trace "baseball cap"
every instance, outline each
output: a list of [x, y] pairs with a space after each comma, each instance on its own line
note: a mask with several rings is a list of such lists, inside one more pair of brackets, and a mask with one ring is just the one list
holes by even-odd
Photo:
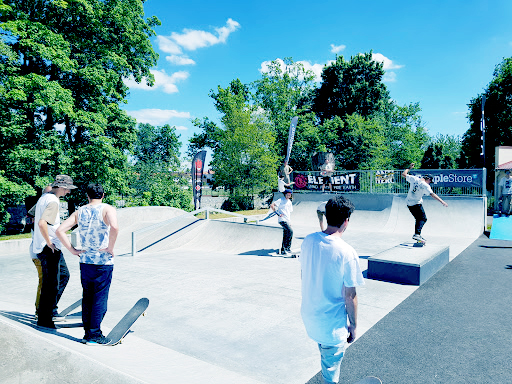
[[293, 191], [290, 189], [285, 189], [283, 193], [284, 194], [290, 193], [293, 194]]
[[430, 179], [431, 181], [433, 180], [433, 176], [430, 174], [426, 174], [422, 177], [425, 179]]
[[74, 185], [73, 186], [73, 181], [71, 177], [67, 175], [57, 175], [54, 182], [53, 182], [51, 186], [54, 187], [60, 187], [68, 189], [74, 189], [78, 188]]

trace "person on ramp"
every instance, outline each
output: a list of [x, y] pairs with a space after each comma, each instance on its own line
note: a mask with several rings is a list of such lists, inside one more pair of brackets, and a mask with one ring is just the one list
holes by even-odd
[[300, 260], [302, 281], [301, 286], [302, 295], [301, 314], [303, 322], [309, 337], [318, 344], [321, 357], [321, 370], [324, 382], [330, 384], [339, 382], [340, 368], [347, 344], [353, 342], [356, 337], [358, 300], [357, 302], [356, 287], [364, 284], [364, 280], [356, 251], [341, 238], [349, 223], [349, 219], [354, 209], [352, 202], [341, 196], [328, 200], [325, 208], [327, 227], [324, 231], [313, 233], [307, 236], [302, 243]]
[[[82, 318], [85, 334], [82, 342], [89, 345], [107, 345], [111, 340], [102, 334], [100, 326], [106, 313], [109, 290], [112, 278], [114, 259], [114, 246], [119, 232], [115, 207], [103, 203], [104, 193], [103, 187], [96, 183], [92, 183], [87, 186], [86, 193], [90, 203], [76, 210], [57, 230], [57, 234], [63, 245], [74, 255], [79, 256], [80, 260], [81, 283], [83, 289], [82, 312]], [[82, 250], [78, 250], [73, 247], [65, 233], [77, 224]]]
[[291, 246], [293, 234], [293, 231], [290, 224], [290, 216], [293, 209], [291, 200], [293, 191], [289, 189], [285, 189], [284, 193], [283, 191], [284, 196], [280, 199], [273, 202], [270, 207], [275, 213], [277, 210], [279, 224], [283, 227], [283, 237], [281, 249], [280, 254], [286, 257], [293, 257], [291, 250]]
[[425, 239], [421, 235], [422, 229], [427, 220], [427, 218], [422, 204], [424, 195], [428, 195], [440, 202], [443, 206], [447, 207], [449, 205], [431, 190], [430, 184], [434, 178], [428, 174], [421, 177], [409, 174], [409, 171], [414, 167], [414, 163], [411, 163], [408, 169], [406, 169], [402, 172], [402, 176], [410, 183], [410, 185], [406, 201], [409, 210], [415, 219], [415, 233], [412, 238], [418, 241], [425, 242]]

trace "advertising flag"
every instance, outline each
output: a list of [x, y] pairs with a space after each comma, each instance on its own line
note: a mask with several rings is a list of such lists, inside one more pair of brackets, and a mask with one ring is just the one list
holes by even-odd
[[206, 155], [206, 151], [200, 151], [194, 156], [191, 169], [192, 181], [194, 208], [195, 210], [200, 209], [201, 204], [202, 188], [202, 177], [204, 168], [204, 164]]
[[286, 164], [288, 162], [290, 157], [292, 146], [293, 144], [295, 131], [297, 126], [298, 118], [297, 116], [292, 118], [289, 130], [289, 138], [288, 143], [287, 154], [285, 160]]

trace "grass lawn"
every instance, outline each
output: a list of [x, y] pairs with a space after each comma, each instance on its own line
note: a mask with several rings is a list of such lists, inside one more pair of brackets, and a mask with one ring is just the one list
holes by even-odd
[[31, 233], [22, 233], [24, 234], [6, 235], [0, 235], [0, 241], [5, 240], [16, 240], [28, 238], [31, 238]]

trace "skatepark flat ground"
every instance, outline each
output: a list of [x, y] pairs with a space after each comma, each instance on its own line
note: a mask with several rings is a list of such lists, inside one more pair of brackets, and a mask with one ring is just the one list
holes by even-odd
[[[140, 238], [143, 251], [132, 257], [127, 255], [131, 230], [142, 228], [145, 216], [149, 225], [163, 218], [131, 209], [130, 213], [119, 211], [130, 230], [124, 230], [116, 247], [120, 256], [116, 260], [107, 313], [102, 326], [107, 334], [139, 298], [148, 297], [150, 302], [146, 317], [140, 317], [122, 344], [114, 347], [89, 347], [78, 342], [84, 334], [80, 327], [61, 328], [54, 333], [44, 333], [34, 327], [31, 319], [37, 279], [36, 271], [27, 253], [0, 255], [0, 333], [7, 341], [12, 336], [22, 344], [0, 351], [0, 383], [30, 383], [35, 376], [41, 382], [61, 382], [65, 373], [64, 362], [85, 367], [73, 382], [91, 383], [108, 370], [111, 382], [186, 383], [314, 383], [318, 380], [319, 360], [317, 345], [307, 337], [300, 316], [300, 265], [298, 260], [268, 256], [280, 246], [282, 229], [271, 219], [259, 225], [183, 219], [183, 230], [177, 231], [179, 219]], [[359, 252], [362, 270], [366, 270], [368, 257], [410, 239], [414, 221], [402, 207], [403, 197], [346, 195], [356, 203], [356, 211], [343, 238]], [[450, 245], [450, 261], [477, 239], [483, 230], [484, 218], [482, 200], [452, 198], [447, 209], [430, 199], [424, 201], [428, 220], [424, 234], [430, 244]], [[371, 347], [371, 340], [385, 347], [376, 336], [366, 337], [390, 316], [400, 311], [401, 305], [441, 274], [446, 267], [420, 288], [366, 279], [366, 285], [358, 289], [359, 307], [358, 340], [349, 347], [342, 370], [350, 364], [351, 354], [361, 344]], [[299, 247], [304, 236], [319, 229], [316, 208], [320, 201], [329, 199], [329, 194], [296, 195], [292, 217], [294, 236], [293, 248]], [[59, 306], [61, 310], [81, 297], [78, 260], [66, 251], [64, 255], [72, 275]], [[42, 347], [55, 368], [41, 363]], [[450, 294], [458, 287], [452, 285], [446, 294]], [[180, 212], [173, 211], [170, 217], [179, 216]], [[478, 248], [485, 253], [488, 249]]]

